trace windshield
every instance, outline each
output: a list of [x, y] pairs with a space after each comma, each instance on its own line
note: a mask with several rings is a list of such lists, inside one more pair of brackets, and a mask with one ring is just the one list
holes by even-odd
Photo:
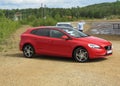
[[70, 35], [77, 38], [82, 37], [87, 37], [88, 35], [75, 29], [71, 28], [61, 28], [61, 29]]

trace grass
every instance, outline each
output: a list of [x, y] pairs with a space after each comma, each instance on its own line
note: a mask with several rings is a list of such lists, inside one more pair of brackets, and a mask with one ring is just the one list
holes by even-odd
[[5, 39], [9, 37], [10, 35], [16, 31], [19, 26], [20, 28], [20, 23], [15, 21], [13, 21], [5, 18], [1, 20], [0, 23], [0, 44], [3, 43], [4, 43]]

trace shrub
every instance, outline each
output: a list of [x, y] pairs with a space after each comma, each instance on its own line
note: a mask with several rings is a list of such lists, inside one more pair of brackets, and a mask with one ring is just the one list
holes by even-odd
[[17, 22], [4, 18], [4, 20], [3, 18], [1, 22], [0, 20], [0, 43], [2, 43], [6, 38], [10, 36], [10, 34], [14, 32], [19, 26], [20, 28], [20, 24], [21, 23]]
[[41, 18], [34, 20], [31, 25], [34, 26], [53, 26], [58, 22], [52, 18], [48, 17], [50, 18], [45, 19]]

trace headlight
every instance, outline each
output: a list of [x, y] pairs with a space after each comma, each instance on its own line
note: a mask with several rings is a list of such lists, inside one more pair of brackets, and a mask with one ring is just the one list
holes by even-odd
[[93, 44], [89, 44], [87, 45], [91, 48], [94, 48], [99, 49], [101, 47], [99, 45]]

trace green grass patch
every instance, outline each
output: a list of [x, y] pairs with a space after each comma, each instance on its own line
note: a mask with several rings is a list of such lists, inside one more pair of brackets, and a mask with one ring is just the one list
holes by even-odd
[[3, 18], [0, 22], [0, 44], [4, 42], [3, 41], [7, 38], [13, 33], [20, 27], [20, 23], [15, 21], [10, 20], [5, 18]]

